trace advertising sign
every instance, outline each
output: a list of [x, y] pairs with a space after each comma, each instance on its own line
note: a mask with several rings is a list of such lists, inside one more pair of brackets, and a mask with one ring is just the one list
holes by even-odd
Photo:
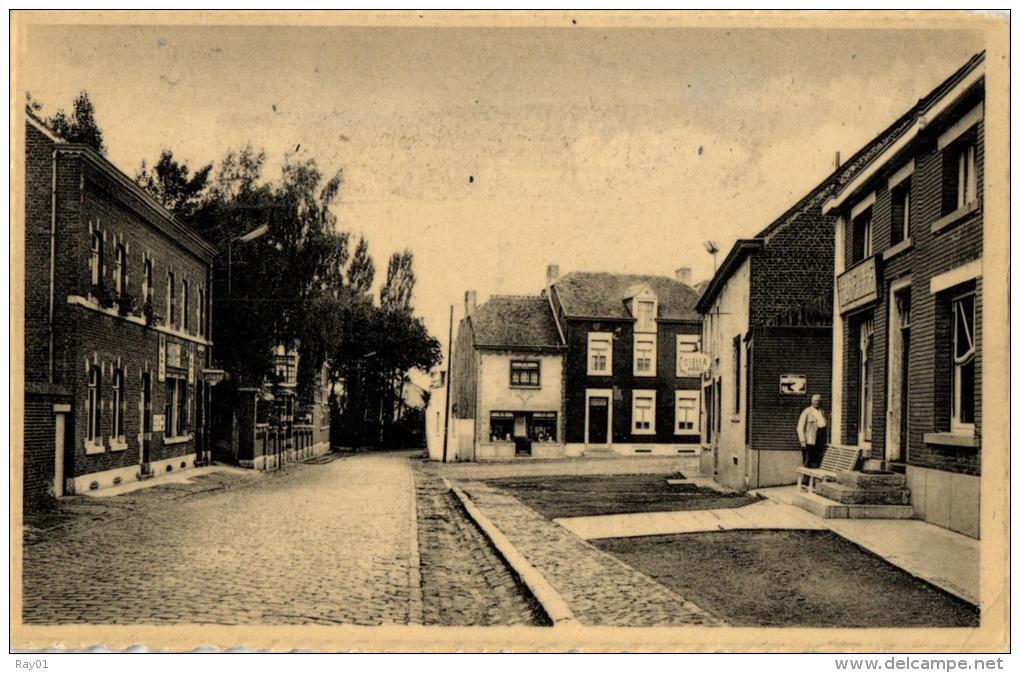
[[686, 377], [700, 377], [708, 370], [709, 364], [709, 359], [708, 355], [702, 352], [687, 352], [685, 353], [679, 353], [677, 357], [677, 376]]
[[166, 371], [166, 362], [167, 352], [166, 335], [160, 333], [158, 336], [158, 381], [162, 382], [165, 381]]
[[805, 395], [807, 387], [807, 377], [803, 374], [780, 374], [780, 394], [785, 395]]

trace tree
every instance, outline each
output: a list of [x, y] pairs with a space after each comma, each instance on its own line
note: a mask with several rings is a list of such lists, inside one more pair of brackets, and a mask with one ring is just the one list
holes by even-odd
[[209, 182], [212, 164], [207, 165], [197, 170], [192, 175], [186, 162], [178, 163], [170, 149], [162, 149], [159, 158], [150, 170], [143, 159], [134, 180], [183, 221], [190, 222], [199, 206], [202, 196]]
[[69, 116], [61, 109], [46, 121], [47, 125], [58, 135], [73, 143], [82, 143], [92, 147], [101, 154], [105, 155], [106, 150], [103, 139], [103, 134], [95, 117], [94, 107], [86, 91], [82, 90], [74, 100], [72, 112]]
[[372, 260], [368, 253], [368, 242], [362, 237], [359, 241], [347, 270], [347, 280], [350, 287], [357, 292], [366, 293], [370, 291], [374, 278], [375, 268]]
[[390, 257], [385, 284], [380, 288], [380, 303], [384, 308], [410, 312], [415, 282], [415, 277], [413, 269], [413, 254], [407, 249], [400, 253], [395, 253]]

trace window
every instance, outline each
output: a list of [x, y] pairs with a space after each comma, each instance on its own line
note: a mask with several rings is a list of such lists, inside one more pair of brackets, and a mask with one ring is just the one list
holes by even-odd
[[610, 333], [589, 333], [588, 338], [588, 375], [596, 375], [607, 376], [611, 374], [612, 368], [612, 341], [613, 335]]
[[100, 365], [93, 365], [89, 368], [88, 391], [86, 417], [87, 423], [86, 436], [88, 443], [98, 444], [101, 437], [101, 409], [102, 405], [101, 384], [102, 374]]
[[152, 429], [152, 414], [151, 391], [151, 377], [148, 371], [142, 374], [142, 390], [143, 412], [143, 433], [151, 433]]
[[206, 337], [206, 306], [205, 287], [203, 286], [198, 288], [198, 335], [202, 337]]
[[852, 219], [853, 249], [852, 261], [855, 263], [870, 257], [873, 253], [872, 243], [872, 207], [867, 207]]
[[490, 442], [511, 442], [513, 439], [514, 415], [512, 412], [494, 411], [490, 413]]
[[872, 351], [874, 339], [873, 335], [874, 329], [873, 319], [869, 318], [861, 322], [859, 338], [859, 371], [860, 401], [858, 439], [858, 444], [868, 444], [872, 441], [873, 387], [872, 377], [873, 373]]
[[911, 212], [910, 191], [911, 183], [910, 179], [906, 179], [893, 189], [891, 195], [892, 207], [891, 230], [891, 244], [896, 245], [910, 237], [910, 218]]
[[187, 332], [190, 324], [189, 289], [189, 284], [186, 279], [182, 281], [182, 318], [181, 323], [185, 332]]
[[168, 272], [167, 277], [167, 293], [166, 300], [167, 314], [166, 321], [168, 326], [176, 326], [176, 310], [177, 306], [175, 276], [173, 272]]
[[696, 390], [676, 390], [675, 395], [675, 435], [700, 435], [700, 392]]
[[532, 415], [529, 437], [533, 442], [544, 443], [551, 443], [557, 441], [557, 412], [534, 412]]
[[644, 332], [655, 331], [655, 302], [651, 300], [644, 299], [635, 301], [635, 314], [636, 320], [635, 331]]
[[146, 258], [143, 263], [143, 285], [142, 298], [143, 304], [149, 304], [151, 307], [153, 287], [153, 265], [151, 259]]
[[115, 290], [119, 296], [127, 292], [127, 272], [126, 249], [123, 244], [117, 244], [115, 251]]
[[655, 405], [656, 395], [655, 391], [634, 391], [632, 399], [632, 434], [655, 434]]
[[91, 286], [100, 286], [102, 282], [103, 248], [102, 234], [98, 231], [93, 231], [91, 241], [92, 245], [91, 250], [91, 259], [90, 263], [91, 281]]
[[186, 435], [188, 430], [187, 419], [187, 379], [167, 376], [166, 381], [165, 427], [164, 437], [180, 437]]
[[116, 368], [113, 372], [113, 406], [112, 411], [113, 415], [112, 430], [111, 434], [114, 439], [121, 439], [125, 436], [124, 423], [125, 407], [123, 370]]
[[733, 338], [732, 344], [733, 354], [732, 352], [733, 377], [734, 381], [733, 392], [733, 405], [732, 409], [734, 414], [740, 414], [741, 369], [741, 360], [742, 350], [741, 335], [738, 335]]
[[656, 358], [657, 344], [655, 335], [635, 335], [634, 340], [634, 363], [633, 374], [636, 376], [656, 376]]
[[511, 361], [510, 366], [510, 386], [540, 387], [540, 363], [531, 361]]
[[953, 329], [953, 375], [952, 430], [973, 433], [975, 414], [976, 375], [975, 312], [975, 297], [972, 292], [958, 297], [952, 301]]
[[977, 200], [977, 170], [976, 141], [974, 133], [969, 133], [950, 145], [944, 152], [942, 190], [942, 214], [946, 215], [974, 204]]

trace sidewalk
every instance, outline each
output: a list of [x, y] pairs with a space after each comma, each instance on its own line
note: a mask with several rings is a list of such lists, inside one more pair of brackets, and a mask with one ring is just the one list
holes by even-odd
[[124, 483], [119, 485], [93, 491], [85, 491], [80, 495], [97, 498], [104, 498], [117, 496], [148, 488], [170, 484], [181, 484], [188, 483], [197, 478], [216, 473], [223, 473], [240, 477], [251, 477], [255, 474], [252, 470], [229, 465], [214, 464], [170, 473], [163, 475], [157, 475], [149, 479]]
[[555, 519], [556, 523], [584, 540], [692, 533], [727, 530], [780, 529], [829, 530], [915, 576], [974, 605], [980, 605], [980, 541], [918, 520], [876, 520], [822, 519], [792, 504], [797, 486], [758, 489], [752, 492], [767, 499], [761, 502], [735, 509], [644, 513]]

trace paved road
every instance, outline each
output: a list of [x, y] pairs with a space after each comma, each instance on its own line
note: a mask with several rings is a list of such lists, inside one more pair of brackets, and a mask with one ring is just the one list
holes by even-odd
[[414, 524], [413, 481], [406, 453], [360, 456], [318, 465], [291, 465], [286, 471], [225, 492], [167, 501], [154, 498], [114, 519], [71, 527], [25, 547], [24, 614], [25, 623], [343, 623], [366, 624], [422, 622], [422, 599]]

